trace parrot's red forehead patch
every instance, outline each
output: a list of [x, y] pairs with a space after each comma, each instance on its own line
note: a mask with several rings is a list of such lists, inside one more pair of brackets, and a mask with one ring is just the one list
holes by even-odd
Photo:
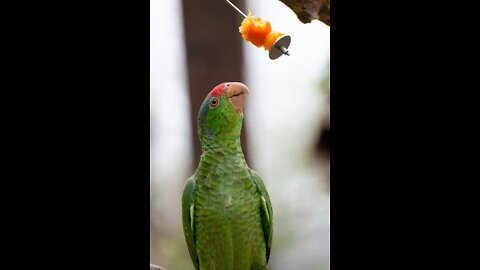
[[224, 87], [225, 83], [222, 83], [218, 85], [209, 93], [209, 97], [211, 95], [217, 96], [220, 96], [224, 94]]

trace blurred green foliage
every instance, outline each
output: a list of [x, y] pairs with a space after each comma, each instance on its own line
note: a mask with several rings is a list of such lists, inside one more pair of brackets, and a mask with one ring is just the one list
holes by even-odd
[[328, 92], [330, 88], [330, 63], [329, 61], [326, 65], [326, 71], [320, 80], [319, 85], [319, 89], [322, 91]]

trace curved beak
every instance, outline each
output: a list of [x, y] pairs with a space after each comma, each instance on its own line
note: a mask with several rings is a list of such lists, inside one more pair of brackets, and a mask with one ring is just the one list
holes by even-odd
[[229, 83], [225, 83], [225, 92], [227, 93], [228, 97], [229, 100], [238, 113], [239, 112], [245, 107], [247, 96], [250, 95], [250, 91], [247, 86], [242, 83], [238, 82], [227, 82]]

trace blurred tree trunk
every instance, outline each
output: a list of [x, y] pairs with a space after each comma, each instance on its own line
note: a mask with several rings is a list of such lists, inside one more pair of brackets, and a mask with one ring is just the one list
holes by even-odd
[[[223, 0], [210, 1], [188, 0], [182, 0], [186, 52], [188, 76], [188, 82], [191, 113], [191, 125], [193, 132], [194, 160], [195, 168], [198, 163], [201, 153], [201, 149], [197, 133], [197, 119], [200, 106], [207, 94], [217, 85], [222, 82], [233, 81], [243, 82], [243, 74], [242, 70], [243, 64], [242, 38], [238, 30], [243, 18]], [[242, 129], [241, 140], [245, 156], [248, 164], [246, 133], [246, 125], [244, 124]], [[241, 9], [244, 9], [244, 0], [231, 1]], [[167, 43], [169, 37], [165, 37]]]

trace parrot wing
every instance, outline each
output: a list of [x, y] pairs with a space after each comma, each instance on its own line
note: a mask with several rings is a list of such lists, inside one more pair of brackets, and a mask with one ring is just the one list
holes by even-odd
[[196, 270], [199, 270], [199, 262], [196, 250], [195, 241], [194, 218], [194, 201], [196, 193], [196, 184], [195, 177], [193, 176], [186, 181], [182, 197], [182, 213], [183, 229], [189, 252], [193, 263]]
[[268, 263], [271, 248], [272, 244], [273, 226], [273, 213], [272, 206], [269, 195], [263, 182], [260, 176], [253, 170], [249, 169], [249, 172], [253, 180], [256, 185], [261, 196], [262, 204], [260, 211], [263, 228], [265, 242], [266, 244], [266, 258]]

